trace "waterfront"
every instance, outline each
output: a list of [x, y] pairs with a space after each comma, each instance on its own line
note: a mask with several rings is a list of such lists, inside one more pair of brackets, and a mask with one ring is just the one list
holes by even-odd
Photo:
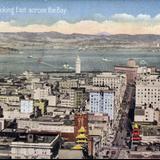
[[121, 64], [126, 64], [128, 59], [130, 58], [134, 58], [138, 64], [142, 65], [146, 64], [149, 66], [153, 66], [160, 67], [160, 62], [159, 64], [160, 56], [160, 52], [151, 52], [143, 50], [131, 50], [127, 49], [123, 50], [110, 50], [95, 50], [89, 49], [81, 51], [79, 51], [75, 49], [40, 49], [26, 49], [28, 50], [23, 50], [18, 54], [19, 53], [11, 54], [4, 54], [0, 55], [0, 73], [4, 74], [13, 73], [21, 73], [27, 70], [35, 72], [48, 71], [62, 71], [67, 69], [66, 66], [67, 64], [69, 70], [74, 70], [75, 66], [75, 61], [77, 54], [80, 56], [82, 65], [82, 71], [101, 71], [99, 70], [106, 71], [112, 71], [114, 67], [114, 65]]

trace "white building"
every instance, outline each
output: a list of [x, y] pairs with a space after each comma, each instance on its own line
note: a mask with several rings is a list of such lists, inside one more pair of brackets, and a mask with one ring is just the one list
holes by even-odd
[[160, 111], [158, 109], [154, 109], [150, 104], [150, 106], [146, 106], [138, 107], [135, 109], [135, 113], [134, 120], [136, 122], [153, 122], [155, 121], [159, 123], [160, 119]]
[[29, 137], [27, 142], [23, 141], [19, 141], [11, 142], [11, 146], [10, 144], [11, 150], [11, 158], [14, 159], [57, 159], [58, 157], [58, 151], [60, 147], [60, 137], [59, 135], [55, 137], [39, 136], [35, 141], [35, 139], [32, 135], [28, 135]]
[[20, 107], [21, 113], [32, 113], [34, 108], [33, 104], [33, 100], [21, 100], [21, 104]]
[[33, 98], [36, 99], [40, 100], [41, 99], [47, 99], [48, 96], [51, 95], [51, 87], [49, 86], [44, 86], [46, 87], [34, 89]]
[[152, 70], [152, 69], [145, 66], [141, 67], [138, 67], [137, 72], [137, 74], [141, 74], [139, 75], [144, 74], [149, 74], [147, 73], [151, 74]]
[[26, 118], [30, 118], [30, 114], [26, 113], [21, 113], [20, 111], [16, 110], [9, 110], [7, 111], [3, 111], [3, 118], [6, 119], [11, 119], [9, 120], [17, 119]]
[[94, 86], [103, 87], [109, 87], [110, 89], [114, 89], [115, 91], [116, 96], [119, 100], [119, 106], [122, 101], [126, 88], [127, 84], [127, 79], [126, 74], [116, 73], [109, 72], [106, 72], [102, 73], [93, 77], [93, 84]]
[[79, 56], [77, 54], [76, 63], [76, 74], [80, 74], [81, 72], [81, 61]]
[[76, 87], [74, 88], [78, 87], [78, 82], [79, 84], [78, 79], [64, 79], [66, 80], [61, 80], [59, 83], [59, 88], [62, 89], [68, 89], [74, 87]]
[[89, 122], [89, 135], [94, 136], [100, 136], [101, 138], [101, 145], [104, 146], [105, 146], [110, 132], [111, 131], [110, 120], [109, 116], [106, 114], [99, 113], [95, 113], [93, 114], [89, 114], [88, 118]]
[[17, 119], [17, 124], [18, 128], [29, 128], [31, 130], [37, 130], [35, 131], [44, 132], [42, 131], [47, 132], [45, 131], [52, 132], [59, 132], [70, 133], [74, 133], [74, 126], [72, 125], [65, 125], [64, 122], [53, 122], [50, 120], [45, 120], [47, 121], [41, 120], [36, 120], [32, 121], [34, 120], [24, 119], [19, 119], [18, 121]]
[[57, 96], [51, 95], [47, 97], [49, 107], [50, 106], [56, 106], [58, 101], [58, 100]]
[[104, 72], [100, 74], [95, 76], [94, 78], [93, 76], [93, 85], [96, 86], [107, 86], [111, 88], [111, 89], [115, 89], [120, 87], [124, 85], [125, 87], [127, 83], [126, 74], [116, 73], [108, 72]]
[[102, 113], [106, 114], [105, 113], [109, 115], [109, 117], [113, 120], [115, 117], [115, 93], [113, 91], [105, 90], [94, 90], [90, 91], [89, 101], [90, 105], [90, 112], [93, 113]]
[[151, 104], [154, 108], [154, 109], [159, 108], [160, 110], [160, 77], [159, 75], [155, 75], [147, 74], [145, 75], [143, 75], [138, 78], [136, 82], [136, 107], [138, 107], [144, 105], [144, 104], [149, 105]]

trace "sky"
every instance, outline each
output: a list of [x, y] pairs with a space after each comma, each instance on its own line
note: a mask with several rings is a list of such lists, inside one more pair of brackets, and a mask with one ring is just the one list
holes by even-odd
[[93, 34], [97, 34], [102, 32], [106, 32], [112, 34], [160, 34], [160, 0], [0, 0], [0, 32], [20, 32], [24, 31], [29, 32], [47, 32], [54, 31], [63, 33], [68, 34], [74, 33]]

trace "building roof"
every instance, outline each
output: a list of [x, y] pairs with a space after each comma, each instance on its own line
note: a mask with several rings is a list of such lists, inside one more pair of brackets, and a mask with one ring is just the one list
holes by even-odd
[[84, 134], [78, 134], [80, 135], [76, 136], [76, 139], [87, 139], [87, 136]]
[[135, 109], [135, 115], [142, 115], [140, 116], [145, 115], [145, 110], [143, 109]]
[[79, 144], [75, 145], [72, 149], [77, 150], [82, 150], [82, 146]]
[[86, 139], [84, 140], [78, 140], [75, 142], [80, 143], [84, 143], [82, 144], [87, 143], [87, 140]]
[[116, 65], [115, 68], [119, 68], [132, 69], [137, 69], [138, 67], [139, 66], [130, 67], [132, 66], [122, 65]]
[[86, 131], [84, 127], [82, 126], [78, 131], [78, 133], [85, 133]]

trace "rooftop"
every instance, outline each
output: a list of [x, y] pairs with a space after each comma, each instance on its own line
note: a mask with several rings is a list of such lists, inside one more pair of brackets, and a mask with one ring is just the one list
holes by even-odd
[[[55, 136], [36, 136], [38, 135], [34, 136], [33, 141], [33, 142], [30, 143], [50, 143], [55, 139]], [[21, 142], [29, 143], [31, 142], [27, 142], [29, 141], [27, 140]], [[21, 141], [21, 140], [20, 139], [20, 141]]]
[[142, 115], [140, 116], [145, 115], [145, 110], [143, 109], [135, 109], [135, 115]]

